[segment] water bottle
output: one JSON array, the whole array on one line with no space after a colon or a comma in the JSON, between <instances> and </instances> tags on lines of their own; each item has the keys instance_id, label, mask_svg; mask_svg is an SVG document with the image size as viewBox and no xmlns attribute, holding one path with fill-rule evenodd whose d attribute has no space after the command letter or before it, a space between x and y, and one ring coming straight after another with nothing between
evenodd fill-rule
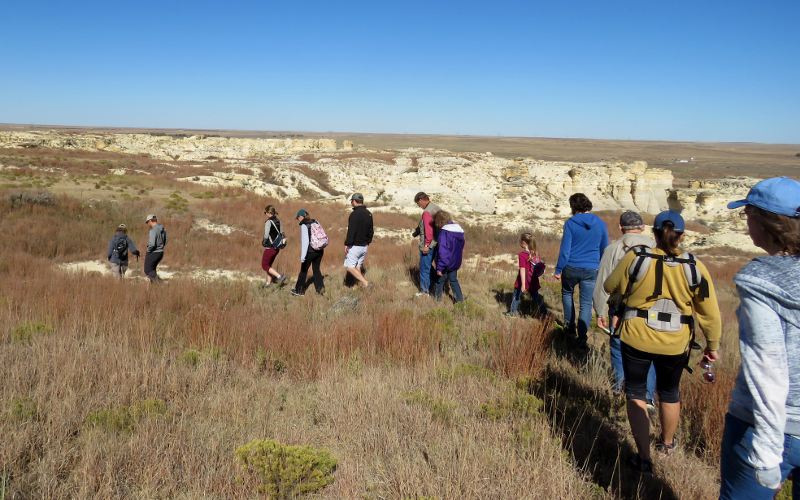
<instances>
[{"instance_id":1,"label":"water bottle","mask_svg":"<svg viewBox=\"0 0 800 500\"><path fill-rule=\"evenodd\" d=\"M704 355L699 364L699 366L704 370L702 375L704 382L709 383L715 383L716 379L715 374L713 370L713 363Z\"/></svg>"}]
</instances>

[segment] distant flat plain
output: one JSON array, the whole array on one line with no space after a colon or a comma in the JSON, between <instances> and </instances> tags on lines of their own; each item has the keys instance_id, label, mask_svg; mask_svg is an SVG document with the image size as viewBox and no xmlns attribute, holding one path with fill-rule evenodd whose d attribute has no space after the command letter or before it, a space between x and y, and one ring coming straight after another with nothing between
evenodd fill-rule
<instances>
[{"instance_id":1,"label":"distant flat plain","mask_svg":"<svg viewBox=\"0 0 800 500\"><path fill-rule=\"evenodd\" d=\"M433 148L461 152L489 152L502 157L530 157L543 160L584 162L599 161L624 161L645 160L650 166L671 169L679 184L688 180L740 176L766 177L784 175L800 178L800 144L787 144L647 141L557 138L474 136L453 135L389 134L327 132L294 132L215 130L109 128L25 125L0 125L0 130L44 130L51 129L74 133L149 133L171 135L189 135L200 134L233 137L325 137L351 141L372 149Z\"/></svg>"}]
</instances>

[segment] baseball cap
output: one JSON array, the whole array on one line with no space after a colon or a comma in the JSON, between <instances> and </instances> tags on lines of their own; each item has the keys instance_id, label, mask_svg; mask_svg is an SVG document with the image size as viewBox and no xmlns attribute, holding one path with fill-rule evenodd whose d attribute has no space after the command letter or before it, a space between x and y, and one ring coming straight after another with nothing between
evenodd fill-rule
<instances>
[{"instance_id":1,"label":"baseball cap","mask_svg":"<svg viewBox=\"0 0 800 500\"><path fill-rule=\"evenodd\" d=\"M127 228L128 227L124 224L119 224L117 228L117 230L121 231L125 231Z\"/></svg>"},{"instance_id":2,"label":"baseball cap","mask_svg":"<svg viewBox=\"0 0 800 500\"><path fill-rule=\"evenodd\" d=\"M157 220L157 216L154 214L149 214L146 219L145 222L149 222L151 220Z\"/></svg>"},{"instance_id":3,"label":"baseball cap","mask_svg":"<svg viewBox=\"0 0 800 500\"><path fill-rule=\"evenodd\" d=\"M362 203L364 202L364 198L363 194L359 193L355 193L351 196L350 200L352 201L354 200L360 203Z\"/></svg>"},{"instance_id":4,"label":"baseball cap","mask_svg":"<svg viewBox=\"0 0 800 500\"><path fill-rule=\"evenodd\" d=\"M639 228L644 226L644 222L640 214L634 211L629 210L622 213L620 217L619 223L622 229L634 229Z\"/></svg>"},{"instance_id":5,"label":"baseball cap","mask_svg":"<svg viewBox=\"0 0 800 500\"><path fill-rule=\"evenodd\" d=\"M795 218L800 216L800 182L787 177L776 177L760 181L751 188L745 199L728 203L727 208L734 209L748 205L752 205L771 213Z\"/></svg>"},{"instance_id":6,"label":"baseball cap","mask_svg":"<svg viewBox=\"0 0 800 500\"><path fill-rule=\"evenodd\" d=\"M295 218L298 217L305 217L309 215L308 211L305 209L301 209L297 211Z\"/></svg>"},{"instance_id":7,"label":"baseball cap","mask_svg":"<svg viewBox=\"0 0 800 500\"><path fill-rule=\"evenodd\" d=\"M656 229L663 229L665 222L671 222L675 232L685 232L685 222L682 216L677 212L672 210L668 210L660 213L656 216L653 227Z\"/></svg>"}]
</instances>

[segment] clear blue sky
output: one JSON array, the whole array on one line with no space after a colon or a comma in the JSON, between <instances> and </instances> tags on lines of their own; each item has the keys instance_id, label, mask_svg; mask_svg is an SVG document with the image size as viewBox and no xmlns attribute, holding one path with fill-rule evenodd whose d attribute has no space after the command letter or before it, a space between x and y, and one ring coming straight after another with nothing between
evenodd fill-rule
<instances>
[{"instance_id":1,"label":"clear blue sky","mask_svg":"<svg viewBox=\"0 0 800 500\"><path fill-rule=\"evenodd\" d=\"M746 141L800 143L800 1L770 1L506 1L304 1L218 2L136 1L29 1L5 1L0 12L0 122L110 126L464 134L637 139Z\"/></svg>"}]
</instances>

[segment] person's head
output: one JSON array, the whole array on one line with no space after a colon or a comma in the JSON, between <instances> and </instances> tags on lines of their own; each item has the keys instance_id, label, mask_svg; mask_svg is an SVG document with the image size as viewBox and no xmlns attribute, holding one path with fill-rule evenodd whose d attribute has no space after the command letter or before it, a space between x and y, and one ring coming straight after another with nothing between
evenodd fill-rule
<instances>
[{"instance_id":1,"label":"person's head","mask_svg":"<svg viewBox=\"0 0 800 500\"><path fill-rule=\"evenodd\" d=\"M755 245L763 249L772 255L782 253L793 255L800 255L800 182L786 177L778 177L764 180L756 184L749 192L745 199L732 202L727 205L729 209L744 207L743 214L747 221L749 235Z\"/></svg>"},{"instance_id":2,"label":"person's head","mask_svg":"<svg viewBox=\"0 0 800 500\"><path fill-rule=\"evenodd\" d=\"M521 247L531 252L532 253L536 253L536 243L533 237L532 233L526 232L521 234L519 242Z\"/></svg>"},{"instance_id":3,"label":"person's head","mask_svg":"<svg viewBox=\"0 0 800 500\"><path fill-rule=\"evenodd\" d=\"M591 211L593 207L592 203L586 195L582 193L576 193L570 196L569 201L570 207L573 215L575 214L589 212Z\"/></svg>"},{"instance_id":4,"label":"person's head","mask_svg":"<svg viewBox=\"0 0 800 500\"><path fill-rule=\"evenodd\" d=\"M632 233L641 233L644 228L644 221L639 213L632 211L625 211L620 215L619 225L620 229L623 234Z\"/></svg>"},{"instance_id":5,"label":"person's head","mask_svg":"<svg viewBox=\"0 0 800 500\"><path fill-rule=\"evenodd\" d=\"M298 210L295 217L298 222L301 223L306 219L309 217L309 212L305 209L301 209L299 210Z\"/></svg>"},{"instance_id":6,"label":"person's head","mask_svg":"<svg viewBox=\"0 0 800 500\"><path fill-rule=\"evenodd\" d=\"M273 205L267 205L264 210L264 214L267 215L268 218L272 218L278 215L277 211Z\"/></svg>"},{"instance_id":7,"label":"person's head","mask_svg":"<svg viewBox=\"0 0 800 500\"><path fill-rule=\"evenodd\" d=\"M430 198L426 193L422 192L418 192L414 197L414 201L420 208L424 209L428 206L430 202Z\"/></svg>"},{"instance_id":8,"label":"person's head","mask_svg":"<svg viewBox=\"0 0 800 500\"><path fill-rule=\"evenodd\" d=\"M155 214L151 214L147 216L146 221L145 223L150 227L152 227L159 223L156 215Z\"/></svg>"},{"instance_id":9,"label":"person's head","mask_svg":"<svg viewBox=\"0 0 800 500\"><path fill-rule=\"evenodd\" d=\"M433 219L434 225L436 228L440 229L444 226L451 222L452 222L452 215L444 210L441 210L435 214Z\"/></svg>"},{"instance_id":10,"label":"person's head","mask_svg":"<svg viewBox=\"0 0 800 500\"><path fill-rule=\"evenodd\" d=\"M116 231L119 232L123 233L127 233L127 226L124 224L119 224L117 227Z\"/></svg>"},{"instance_id":11,"label":"person's head","mask_svg":"<svg viewBox=\"0 0 800 500\"><path fill-rule=\"evenodd\" d=\"M656 216L653 227L653 232L657 247L669 255L675 256L680 255L680 245L683 239L685 230L685 222L680 213L672 210L668 210L660 213Z\"/></svg>"},{"instance_id":12,"label":"person's head","mask_svg":"<svg viewBox=\"0 0 800 500\"><path fill-rule=\"evenodd\" d=\"M363 205L364 203L364 198L363 194L359 193L354 193L350 198L351 206L355 207L356 206Z\"/></svg>"}]
</instances>

